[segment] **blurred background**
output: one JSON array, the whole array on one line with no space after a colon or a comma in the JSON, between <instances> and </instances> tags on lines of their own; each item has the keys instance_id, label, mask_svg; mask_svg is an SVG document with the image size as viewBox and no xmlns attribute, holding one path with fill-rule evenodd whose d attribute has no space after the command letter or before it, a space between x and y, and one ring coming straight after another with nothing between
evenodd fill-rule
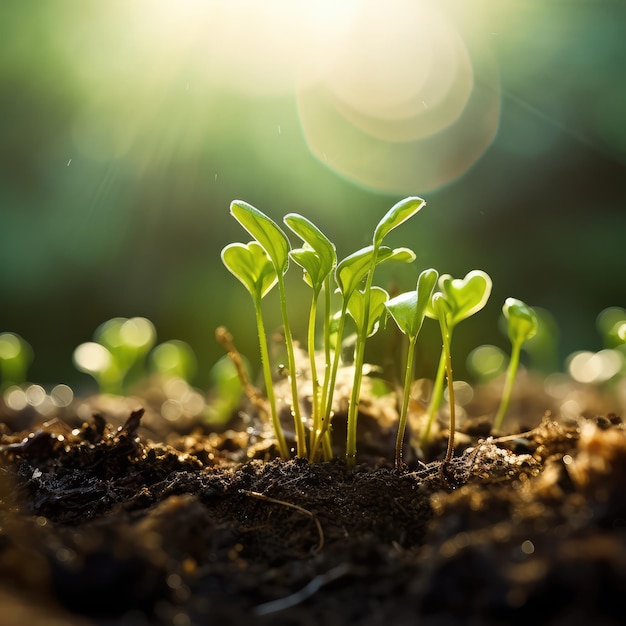
<instances>
[{"instance_id":1,"label":"blurred background","mask_svg":"<svg viewBox=\"0 0 626 626\"><path fill-rule=\"evenodd\" d=\"M245 199L278 221L286 212L297 211L315 222L336 244L341 258L370 241L377 220L398 200L408 195L420 195L429 203L414 219L388 237L393 245L407 245L418 253L414 266L382 269L376 282L391 289L411 289L420 270L431 266L458 277L480 267L494 278L490 305L454 334L460 354L486 342L508 349L508 342L497 322L504 297L514 296L553 315L558 343L536 367L560 368L566 355L576 349L599 350L603 343L595 319L606 306L626 306L624 279L626 275L626 5L622 2L387 0L302 1L298 0L153 0L53 3L34 0L0 3L0 331L16 332L31 345L34 357L27 378L47 385L65 383L88 391L94 382L72 366L72 351L110 317L144 316L154 322L159 342L177 338L191 344L198 358L196 385L207 386L211 367L224 352L213 337L216 326L227 324L240 350L258 364L252 303L244 289L222 266L219 254L225 244L250 238L228 214L230 200ZM303 338L305 290L297 271L292 275L294 333ZM280 316L271 294L267 299L268 327L278 327Z\"/></svg>"}]
</instances>

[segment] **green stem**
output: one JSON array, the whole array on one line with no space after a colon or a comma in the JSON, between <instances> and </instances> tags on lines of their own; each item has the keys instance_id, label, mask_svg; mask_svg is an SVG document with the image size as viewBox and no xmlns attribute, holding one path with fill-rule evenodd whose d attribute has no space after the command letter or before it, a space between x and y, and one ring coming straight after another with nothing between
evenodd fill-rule
<instances>
[{"instance_id":1,"label":"green stem","mask_svg":"<svg viewBox=\"0 0 626 626\"><path fill-rule=\"evenodd\" d=\"M297 373L292 336L287 311L284 279L282 275L279 275L278 280L279 296L287 353L289 374L292 396L292 414L295 428L297 449L297 456L302 457L306 457L306 436L304 426L301 415L299 403L297 381Z\"/></svg>"},{"instance_id":2,"label":"green stem","mask_svg":"<svg viewBox=\"0 0 626 626\"><path fill-rule=\"evenodd\" d=\"M407 420L408 408L410 397L410 390L413 374L414 357L417 335L413 337L409 337L409 341L405 374L404 385L404 391L403 402L400 415L396 444L395 457L395 464L397 469L401 469L402 465L402 457L403 443Z\"/></svg>"},{"instance_id":3,"label":"green stem","mask_svg":"<svg viewBox=\"0 0 626 626\"><path fill-rule=\"evenodd\" d=\"M439 318L443 343L443 353L445 356L445 364L449 402L449 433L447 449L443 462L442 467L445 467L450 461L453 455L454 449L455 425L455 401L452 366L450 333L446 322L444 309L441 305L439 308Z\"/></svg>"},{"instance_id":4,"label":"green stem","mask_svg":"<svg viewBox=\"0 0 626 626\"><path fill-rule=\"evenodd\" d=\"M426 425L422 433L420 440L420 447L423 451L427 447L430 441L430 433L435 416L440 406L443 395L445 372L445 355L442 349L439 363L431 398L427 411L427 418Z\"/></svg>"},{"instance_id":5,"label":"green stem","mask_svg":"<svg viewBox=\"0 0 626 626\"><path fill-rule=\"evenodd\" d=\"M310 434L310 447L312 448L315 442L316 434L320 427L321 416L320 413L320 386L317 374L317 368L315 356L315 332L317 312L317 301L319 293L314 290L310 310L308 326L308 351L310 360L310 364L312 387L312 426Z\"/></svg>"},{"instance_id":6,"label":"green stem","mask_svg":"<svg viewBox=\"0 0 626 626\"><path fill-rule=\"evenodd\" d=\"M347 428L346 453L346 463L351 466L355 464L356 454L356 441L358 414L358 409L360 394L360 390L362 379L362 364L364 359L365 341L364 333L358 332L355 358L354 362L355 372L353 384L349 406Z\"/></svg>"},{"instance_id":7,"label":"green stem","mask_svg":"<svg viewBox=\"0 0 626 626\"><path fill-rule=\"evenodd\" d=\"M494 421L494 431L500 431L502 423L510 402L514 382L519 365L522 342L516 342L512 344L511 355L507 371L504 388L500 405Z\"/></svg>"},{"instance_id":8,"label":"green stem","mask_svg":"<svg viewBox=\"0 0 626 626\"><path fill-rule=\"evenodd\" d=\"M347 309L347 305L344 301L340 316L333 359L328 384L325 383L324 400L322 404L324 407L323 419L320 425L320 432L316 434L316 441L310 453L310 460L314 460L321 441L327 438L332 417L332 409L333 391L335 387L341 353L341 347ZM330 440L324 443L325 457L331 451Z\"/></svg>"},{"instance_id":9,"label":"green stem","mask_svg":"<svg viewBox=\"0 0 626 626\"><path fill-rule=\"evenodd\" d=\"M255 300L255 311L257 327L257 332L259 340L262 364L267 396L270 406L271 419L275 436L277 440L280 456L285 460L289 458L289 451L279 419L273 385L267 341L265 328L263 320L260 300Z\"/></svg>"},{"instance_id":10,"label":"green stem","mask_svg":"<svg viewBox=\"0 0 626 626\"><path fill-rule=\"evenodd\" d=\"M324 309L323 338L324 360L325 365L324 378L322 389L321 407L325 410L328 400L329 394L332 398L332 390L330 387L330 380L332 364L331 359L330 333L331 317L331 299L330 276L324 280L324 292L325 296Z\"/></svg>"},{"instance_id":11,"label":"green stem","mask_svg":"<svg viewBox=\"0 0 626 626\"><path fill-rule=\"evenodd\" d=\"M355 465L356 453L356 435L358 416L358 409L363 372L363 366L369 319L371 289L378 251L378 246L375 246L370 267L366 279L364 294L363 319L363 328L357 329L357 342L354 366L354 375L352 392L348 412L346 451L346 461L349 466Z\"/></svg>"}]
</instances>

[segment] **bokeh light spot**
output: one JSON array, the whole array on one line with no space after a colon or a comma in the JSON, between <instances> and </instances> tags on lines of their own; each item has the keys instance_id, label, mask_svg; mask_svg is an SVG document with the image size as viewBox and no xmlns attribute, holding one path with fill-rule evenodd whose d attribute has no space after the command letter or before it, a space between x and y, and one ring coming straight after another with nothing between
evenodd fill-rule
<instances>
[{"instance_id":1,"label":"bokeh light spot","mask_svg":"<svg viewBox=\"0 0 626 626\"><path fill-rule=\"evenodd\" d=\"M480 380L488 380L493 378L500 374L504 369L506 364L506 356L503 350L493 345L482 345L471 351L467 359L467 365L471 372Z\"/></svg>"},{"instance_id":2,"label":"bokeh light spot","mask_svg":"<svg viewBox=\"0 0 626 626\"><path fill-rule=\"evenodd\" d=\"M76 348L73 355L73 360L76 367L81 371L91 373L96 373L103 372L110 368L112 364L112 358L110 353L105 347L98 343L94 342L85 342Z\"/></svg>"},{"instance_id":3,"label":"bokeh light spot","mask_svg":"<svg viewBox=\"0 0 626 626\"><path fill-rule=\"evenodd\" d=\"M22 350L22 343L20 339L15 333L0 333L0 359L7 360L13 359L19 356L19 355Z\"/></svg>"},{"instance_id":4,"label":"bokeh light spot","mask_svg":"<svg viewBox=\"0 0 626 626\"><path fill-rule=\"evenodd\" d=\"M596 353L589 351L579 351L570 356L568 366L568 370L573 379L582 383L600 383L608 380L617 374L623 366L624 358L622 354L616 350L606 349Z\"/></svg>"}]
</instances>

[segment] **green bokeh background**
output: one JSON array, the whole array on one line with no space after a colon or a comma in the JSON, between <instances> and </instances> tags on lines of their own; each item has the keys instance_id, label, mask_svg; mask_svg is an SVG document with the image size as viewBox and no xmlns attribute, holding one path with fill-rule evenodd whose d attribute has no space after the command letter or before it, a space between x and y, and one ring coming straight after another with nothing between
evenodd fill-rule
<instances>
[{"instance_id":1,"label":"green bokeh background","mask_svg":"<svg viewBox=\"0 0 626 626\"><path fill-rule=\"evenodd\" d=\"M425 192L410 187L391 194L363 187L335 173L312 154L303 132L294 91L261 95L197 76L197 61L180 60L164 81L157 81L167 50L150 49L128 24L123 2L3 2L0 7L0 330L18 333L32 345L35 356L28 378L44 384L65 383L87 388L90 381L71 366L74 347L90 339L97 325L114 316L146 316L156 325L159 341L176 338L191 343L199 358L198 386L207 385L209 368L223 353L214 340L214 327L224 323L233 331L240 349L256 362L256 341L250 297L221 264L218 253L226 243L249 238L227 213L232 198L245 199L278 221L290 210L305 214L327 233L343 256L367 243L380 216L404 195L422 195L429 203L415 219L390 237L394 245L409 245L418 253L416 266L380 272L382 286L412 287L419 270L430 266L457 276L479 267L494 278L493 296L488 308L456 333L456 347L461 354L481 343L508 345L496 322L503 300L510 295L551 311L559 324L559 360L574 349L598 349L602 343L595 326L596 315L607 306L625 306L626 240L626 8L623 2L559 2L552 0L529 0L515 3L478 2L475 6L485 41L496 59L500 81L501 112L496 138L486 152L465 174L443 187ZM291 278L296 336L304 337L304 287L297 276ZM268 301L268 326L279 326L278 310ZM146 25L153 18L144 2Z\"/></svg>"}]
</instances>

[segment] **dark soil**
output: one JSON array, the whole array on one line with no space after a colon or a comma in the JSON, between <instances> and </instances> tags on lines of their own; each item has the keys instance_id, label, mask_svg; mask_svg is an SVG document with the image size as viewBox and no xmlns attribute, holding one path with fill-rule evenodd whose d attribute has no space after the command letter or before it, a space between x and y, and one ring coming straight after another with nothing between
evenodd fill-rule
<instances>
[{"instance_id":1,"label":"dark soil","mask_svg":"<svg viewBox=\"0 0 626 626\"><path fill-rule=\"evenodd\" d=\"M87 418L84 407L59 410L44 422L31 412L0 409L0 625L162 625L240 624L307 625L503 624L532 621L543 624L623 624L626 587L626 434L621 419L612 414L568 420L533 414L534 427L521 435L489 440L478 422L468 421L457 444L457 454L445 475L437 460L424 464L408 457L409 466L400 472L392 467L394 426L383 427L364 411L361 420L359 465L349 469L341 460L312 464L303 460L277 461L270 441L248 423L233 423L219 436L197 423L187 423L184 434L157 420L135 400L106 406L93 398Z\"/></svg>"}]
</instances>

